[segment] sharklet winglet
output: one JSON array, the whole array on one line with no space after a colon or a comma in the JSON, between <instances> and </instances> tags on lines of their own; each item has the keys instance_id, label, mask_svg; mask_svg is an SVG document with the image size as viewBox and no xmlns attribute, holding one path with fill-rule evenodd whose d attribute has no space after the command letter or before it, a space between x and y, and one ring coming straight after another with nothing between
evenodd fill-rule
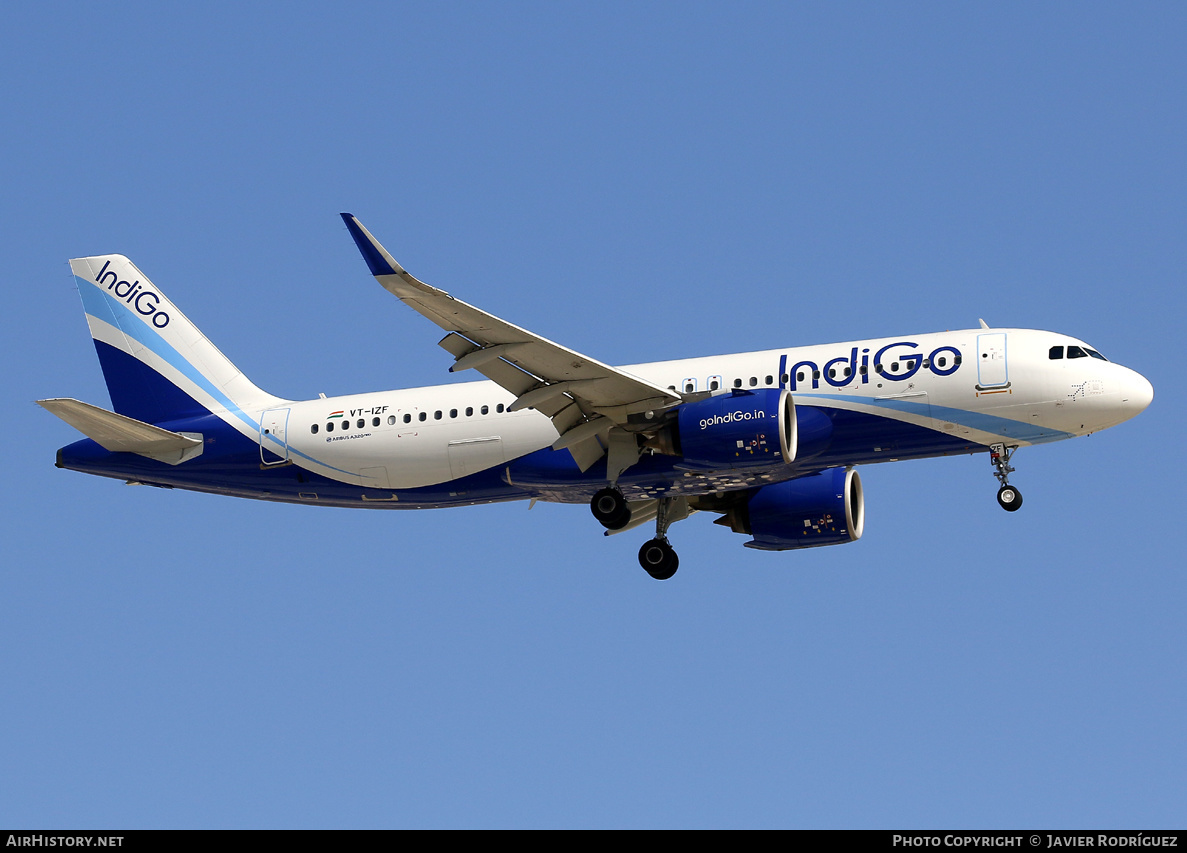
<instances>
[{"instance_id":1,"label":"sharklet winglet","mask_svg":"<svg viewBox=\"0 0 1187 853\"><path fill-rule=\"evenodd\" d=\"M371 273L375 276L398 274L405 271L400 265L352 214L344 212L340 214L369 268Z\"/></svg>"}]
</instances>

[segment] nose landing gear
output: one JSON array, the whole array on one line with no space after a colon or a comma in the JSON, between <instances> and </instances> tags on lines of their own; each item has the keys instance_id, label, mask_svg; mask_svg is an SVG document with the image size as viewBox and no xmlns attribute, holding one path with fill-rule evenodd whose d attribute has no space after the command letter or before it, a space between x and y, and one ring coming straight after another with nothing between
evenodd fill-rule
<instances>
[{"instance_id":1,"label":"nose landing gear","mask_svg":"<svg viewBox=\"0 0 1187 853\"><path fill-rule=\"evenodd\" d=\"M1023 503L1021 492L1008 484L1008 475L1016 470L1009 463L1012 456L1018 447L1014 446L1008 447L1003 444L999 443L990 446L990 460L994 468L994 475L1001 485L997 494L997 500L1000 506L1007 511L1012 512L1017 511Z\"/></svg>"}]
</instances>

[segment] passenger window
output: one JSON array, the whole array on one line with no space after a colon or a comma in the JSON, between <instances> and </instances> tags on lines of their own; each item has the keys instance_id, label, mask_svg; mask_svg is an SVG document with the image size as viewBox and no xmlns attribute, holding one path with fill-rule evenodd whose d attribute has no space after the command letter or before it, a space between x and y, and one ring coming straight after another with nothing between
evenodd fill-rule
<instances>
[{"instance_id":1,"label":"passenger window","mask_svg":"<svg viewBox=\"0 0 1187 853\"><path fill-rule=\"evenodd\" d=\"M733 385L736 389L742 387L742 382L741 378L736 378L734 381Z\"/></svg>"},{"instance_id":2,"label":"passenger window","mask_svg":"<svg viewBox=\"0 0 1187 853\"><path fill-rule=\"evenodd\" d=\"M360 429L365 427L366 423L364 418L358 418L356 425Z\"/></svg>"},{"instance_id":3,"label":"passenger window","mask_svg":"<svg viewBox=\"0 0 1187 853\"><path fill-rule=\"evenodd\" d=\"M941 368L945 368L947 360L943 355L936 360L936 364Z\"/></svg>"},{"instance_id":4,"label":"passenger window","mask_svg":"<svg viewBox=\"0 0 1187 853\"><path fill-rule=\"evenodd\" d=\"M1078 346L1069 346L1067 349L1067 357L1070 359L1087 357L1087 354Z\"/></svg>"},{"instance_id":5,"label":"passenger window","mask_svg":"<svg viewBox=\"0 0 1187 853\"><path fill-rule=\"evenodd\" d=\"M899 363L894 361L891 365L891 372L897 372L899 368Z\"/></svg>"},{"instance_id":6,"label":"passenger window","mask_svg":"<svg viewBox=\"0 0 1187 853\"><path fill-rule=\"evenodd\" d=\"M410 413L405 413L403 417L403 422L407 424L411 422L412 417Z\"/></svg>"},{"instance_id":7,"label":"passenger window","mask_svg":"<svg viewBox=\"0 0 1187 853\"><path fill-rule=\"evenodd\" d=\"M469 417L473 416L474 411L472 407L467 407L465 412L467 417Z\"/></svg>"},{"instance_id":8,"label":"passenger window","mask_svg":"<svg viewBox=\"0 0 1187 853\"><path fill-rule=\"evenodd\" d=\"M954 360L954 364L959 366L962 362L962 356L958 354L958 355L955 356Z\"/></svg>"},{"instance_id":9,"label":"passenger window","mask_svg":"<svg viewBox=\"0 0 1187 853\"><path fill-rule=\"evenodd\" d=\"M769 386L773 384L773 376L768 374L765 378L765 383L768 387Z\"/></svg>"},{"instance_id":10,"label":"passenger window","mask_svg":"<svg viewBox=\"0 0 1187 853\"><path fill-rule=\"evenodd\" d=\"M690 381L686 381L684 385L684 393L693 393L695 390L695 383Z\"/></svg>"},{"instance_id":11,"label":"passenger window","mask_svg":"<svg viewBox=\"0 0 1187 853\"><path fill-rule=\"evenodd\" d=\"M317 434L319 430L319 425L317 424L312 424L311 426L311 430L312 434Z\"/></svg>"},{"instance_id":12,"label":"passenger window","mask_svg":"<svg viewBox=\"0 0 1187 853\"><path fill-rule=\"evenodd\" d=\"M380 424L380 418L375 416L372 420L372 426L377 428Z\"/></svg>"},{"instance_id":13,"label":"passenger window","mask_svg":"<svg viewBox=\"0 0 1187 853\"><path fill-rule=\"evenodd\" d=\"M456 418L458 415L458 410L456 409L451 409L450 412L450 418Z\"/></svg>"},{"instance_id":14,"label":"passenger window","mask_svg":"<svg viewBox=\"0 0 1187 853\"><path fill-rule=\"evenodd\" d=\"M753 387L757 386L758 382L757 377L752 376L749 380L749 386Z\"/></svg>"},{"instance_id":15,"label":"passenger window","mask_svg":"<svg viewBox=\"0 0 1187 853\"><path fill-rule=\"evenodd\" d=\"M868 374L868 365L861 365L859 368L859 373L864 376Z\"/></svg>"},{"instance_id":16,"label":"passenger window","mask_svg":"<svg viewBox=\"0 0 1187 853\"><path fill-rule=\"evenodd\" d=\"M799 371L796 375L797 382L803 382L805 379L805 375L803 371Z\"/></svg>"},{"instance_id":17,"label":"passenger window","mask_svg":"<svg viewBox=\"0 0 1187 853\"><path fill-rule=\"evenodd\" d=\"M821 372L818 370L814 370L812 374L813 379L815 380L819 380L821 376Z\"/></svg>"},{"instance_id":18,"label":"passenger window","mask_svg":"<svg viewBox=\"0 0 1187 853\"><path fill-rule=\"evenodd\" d=\"M423 411L419 413L418 417L421 422L422 422L426 421L427 417L427 412Z\"/></svg>"},{"instance_id":19,"label":"passenger window","mask_svg":"<svg viewBox=\"0 0 1187 853\"><path fill-rule=\"evenodd\" d=\"M326 424L326 431L329 432L333 432L334 430L334 422L331 421Z\"/></svg>"},{"instance_id":20,"label":"passenger window","mask_svg":"<svg viewBox=\"0 0 1187 853\"><path fill-rule=\"evenodd\" d=\"M505 408L504 404L500 403L501 404L497 404L496 411L498 413L503 413Z\"/></svg>"},{"instance_id":21,"label":"passenger window","mask_svg":"<svg viewBox=\"0 0 1187 853\"><path fill-rule=\"evenodd\" d=\"M486 416L489 412L489 406L487 405L483 405L480 410L481 414Z\"/></svg>"},{"instance_id":22,"label":"passenger window","mask_svg":"<svg viewBox=\"0 0 1187 853\"><path fill-rule=\"evenodd\" d=\"M395 425L397 421L396 416L392 415L388 417L388 424L391 425Z\"/></svg>"},{"instance_id":23,"label":"passenger window","mask_svg":"<svg viewBox=\"0 0 1187 853\"><path fill-rule=\"evenodd\" d=\"M847 365L844 369L844 374L846 378L850 377L852 372L852 368L848 366Z\"/></svg>"},{"instance_id":24,"label":"passenger window","mask_svg":"<svg viewBox=\"0 0 1187 853\"><path fill-rule=\"evenodd\" d=\"M714 391L718 390L719 386L719 383L717 379L712 379L709 384L709 390Z\"/></svg>"},{"instance_id":25,"label":"passenger window","mask_svg":"<svg viewBox=\"0 0 1187 853\"><path fill-rule=\"evenodd\" d=\"M439 421L442 417L442 411L437 409L434 413L434 419Z\"/></svg>"},{"instance_id":26,"label":"passenger window","mask_svg":"<svg viewBox=\"0 0 1187 853\"><path fill-rule=\"evenodd\" d=\"M836 376L836 369L834 368L830 368L828 372L829 376L829 378L835 378Z\"/></svg>"},{"instance_id":27,"label":"passenger window","mask_svg":"<svg viewBox=\"0 0 1187 853\"><path fill-rule=\"evenodd\" d=\"M1051 347L1049 351L1049 360L1061 360L1064 356L1064 347L1061 345Z\"/></svg>"},{"instance_id":28,"label":"passenger window","mask_svg":"<svg viewBox=\"0 0 1187 853\"><path fill-rule=\"evenodd\" d=\"M345 419L341 422L341 426L340 428L344 431L348 430L350 426L350 421Z\"/></svg>"},{"instance_id":29,"label":"passenger window","mask_svg":"<svg viewBox=\"0 0 1187 853\"><path fill-rule=\"evenodd\" d=\"M884 370L883 366L879 363L876 363L874 367L877 374L883 374Z\"/></svg>"},{"instance_id":30,"label":"passenger window","mask_svg":"<svg viewBox=\"0 0 1187 853\"><path fill-rule=\"evenodd\" d=\"M787 384L790 378L788 374L783 373L780 380L781 384Z\"/></svg>"}]
</instances>

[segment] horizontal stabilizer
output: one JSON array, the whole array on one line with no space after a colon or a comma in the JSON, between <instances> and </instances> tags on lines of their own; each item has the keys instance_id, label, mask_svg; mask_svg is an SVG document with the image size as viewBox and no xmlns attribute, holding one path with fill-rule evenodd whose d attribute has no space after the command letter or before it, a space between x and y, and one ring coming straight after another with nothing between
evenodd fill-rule
<instances>
[{"instance_id":1,"label":"horizontal stabilizer","mask_svg":"<svg viewBox=\"0 0 1187 853\"><path fill-rule=\"evenodd\" d=\"M174 432L70 398L56 398L37 401L38 404L78 430L109 452L130 452L173 465L201 455L204 440L200 434Z\"/></svg>"}]
</instances>

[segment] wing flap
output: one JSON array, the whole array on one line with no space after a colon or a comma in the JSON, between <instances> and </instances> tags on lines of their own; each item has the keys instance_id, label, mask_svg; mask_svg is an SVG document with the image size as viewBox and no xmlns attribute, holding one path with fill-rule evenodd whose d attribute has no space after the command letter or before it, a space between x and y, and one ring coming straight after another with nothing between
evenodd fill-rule
<instances>
[{"instance_id":1,"label":"wing flap","mask_svg":"<svg viewBox=\"0 0 1187 853\"><path fill-rule=\"evenodd\" d=\"M534 376L507 362L497 359L474 369L517 397L529 391L538 381Z\"/></svg>"},{"instance_id":2,"label":"wing flap","mask_svg":"<svg viewBox=\"0 0 1187 853\"><path fill-rule=\"evenodd\" d=\"M572 444L568 448L580 470L584 472L601 459L605 452L605 448L595 436Z\"/></svg>"}]
</instances>

